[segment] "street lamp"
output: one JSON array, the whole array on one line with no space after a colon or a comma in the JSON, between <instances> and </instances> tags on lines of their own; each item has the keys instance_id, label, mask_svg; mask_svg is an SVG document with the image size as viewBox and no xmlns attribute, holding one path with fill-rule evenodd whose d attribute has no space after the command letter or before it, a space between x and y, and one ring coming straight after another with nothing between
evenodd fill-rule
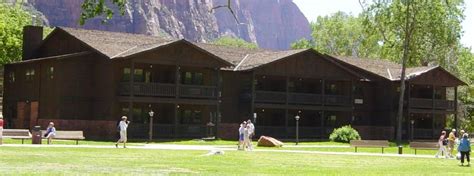
<instances>
[{"instance_id":1,"label":"street lamp","mask_svg":"<svg viewBox=\"0 0 474 176\"><path fill-rule=\"evenodd\" d=\"M257 120L256 122L257 118L257 113L253 113L253 123L256 124Z\"/></svg>"},{"instance_id":2,"label":"street lamp","mask_svg":"<svg viewBox=\"0 0 474 176\"><path fill-rule=\"evenodd\" d=\"M412 142L414 138L413 134L414 136L414 126L415 120L413 119L409 122L411 122L411 135L410 133L411 137Z\"/></svg>"},{"instance_id":3,"label":"street lamp","mask_svg":"<svg viewBox=\"0 0 474 176\"><path fill-rule=\"evenodd\" d=\"M149 129L149 138L148 142L151 142L152 138L153 130L153 119L154 113L151 109L148 114L149 114L150 118Z\"/></svg>"},{"instance_id":4,"label":"street lamp","mask_svg":"<svg viewBox=\"0 0 474 176\"><path fill-rule=\"evenodd\" d=\"M300 116L297 115L294 117L296 121L296 145L298 145L299 139L299 122Z\"/></svg>"}]
</instances>

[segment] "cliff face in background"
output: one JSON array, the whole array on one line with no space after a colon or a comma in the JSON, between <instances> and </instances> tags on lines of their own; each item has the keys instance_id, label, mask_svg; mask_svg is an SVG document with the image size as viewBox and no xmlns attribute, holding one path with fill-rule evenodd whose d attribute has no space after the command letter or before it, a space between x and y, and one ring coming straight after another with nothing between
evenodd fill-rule
<instances>
[{"instance_id":1,"label":"cliff face in background","mask_svg":"<svg viewBox=\"0 0 474 176\"><path fill-rule=\"evenodd\" d=\"M170 35L177 38L184 38L192 41L203 42L208 42L218 37L226 35L235 36L251 42L257 43L261 48L280 49L288 49L291 43L302 38L310 38L310 31L309 22L295 4L290 0L232 0L232 7L236 14L241 24L237 23L229 11L225 8L216 9L213 13L209 11L213 6L226 4L228 0L129 0L124 16L116 15L106 24L102 24L100 19L90 19L83 27L77 24L81 11L82 0L30 0L29 3L45 15L51 26L62 26L113 31L154 35Z\"/></svg>"}]
</instances>

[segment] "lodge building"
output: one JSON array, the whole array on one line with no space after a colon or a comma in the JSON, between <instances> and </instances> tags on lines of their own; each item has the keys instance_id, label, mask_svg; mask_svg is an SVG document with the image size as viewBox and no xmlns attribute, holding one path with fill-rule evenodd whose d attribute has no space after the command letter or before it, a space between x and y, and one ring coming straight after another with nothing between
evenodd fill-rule
<instances>
[{"instance_id":1,"label":"lodge building","mask_svg":"<svg viewBox=\"0 0 474 176\"><path fill-rule=\"evenodd\" d=\"M115 137L117 119L126 114L132 122L129 128L129 138L147 138L149 126L149 110L154 112L153 134L154 138L197 138L211 135L221 138L235 139L239 122L248 119L256 120L256 135L267 135L279 138L292 138L295 134L295 116L299 115L300 137L310 139L326 139L334 128L349 124L356 128L364 139L393 139L395 136L401 65L383 60L364 59L325 55L311 49L279 51L239 48L192 42L163 37L57 27L44 40L42 27L26 26L24 30L23 61L5 65L4 94L3 112L9 128L30 128L36 125L44 127L52 120L60 130L83 130L87 138L105 139ZM407 82L402 133L404 138L428 139L435 138L446 125L446 120L452 120L457 127L457 87L466 84L442 68L441 66L407 68Z\"/></svg>"}]
</instances>

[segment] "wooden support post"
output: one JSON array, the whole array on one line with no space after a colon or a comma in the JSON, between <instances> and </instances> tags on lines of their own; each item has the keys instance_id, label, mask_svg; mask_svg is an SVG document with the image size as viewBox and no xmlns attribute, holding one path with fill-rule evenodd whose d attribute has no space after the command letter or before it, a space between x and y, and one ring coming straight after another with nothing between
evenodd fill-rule
<instances>
[{"instance_id":1,"label":"wooden support post","mask_svg":"<svg viewBox=\"0 0 474 176\"><path fill-rule=\"evenodd\" d=\"M414 139L413 132L414 128L412 124L411 123L412 118L410 113L411 107L410 109L411 90L411 85L409 81L406 81L407 87L407 92L408 94L406 110L407 108L407 118L408 130L406 130L410 133L407 133L411 136L408 138L412 141Z\"/></svg>"},{"instance_id":2,"label":"wooden support post","mask_svg":"<svg viewBox=\"0 0 474 176\"><path fill-rule=\"evenodd\" d=\"M129 104L128 109L129 107L129 114L128 112L129 119L133 119L133 111L134 87L135 68L135 63L132 58L130 61L131 62L130 73L130 78L129 85L130 91L129 100Z\"/></svg>"},{"instance_id":3,"label":"wooden support post","mask_svg":"<svg viewBox=\"0 0 474 176\"><path fill-rule=\"evenodd\" d=\"M325 117L325 112L324 108L325 102L325 80L323 79L321 79L321 103L322 109L323 107L321 118L322 116L321 121L321 139L324 139L326 136L325 132L326 134L326 129L324 125Z\"/></svg>"},{"instance_id":4,"label":"wooden support post","mask_svg":"<svg viewBox=\"0 0 474 176\"><path fill-rule=\"evenodd\" d=\"M288 113L289 97L289 78L288 73L286 73L285 82L286 82L285 85L286 92L285 93L286 100L285 101L285 129L287 136L287 138L289 138L289 134L287 133L289 133L288 124L289 117Z\"/></svg>"},{"instance_id":5,"label":"wooden support post","mask_svg":"<svg viewBox=\"0 0 474 176\"><path fill-rule=\"evenodd\" d=\"M217 102L216 107L215 124L214 129L215 127L214 133L216 139L218 136L218 126L220 122L221 118L221 114L220 107L222 91L221 80L221 74L219 68L216 68L216 78L217 94L216 98Z\"/></svg>"},{"instance_id":6,"label":"wooden support post","mask_svg":"<svg viewBox=\"0 0 474 176\"><path fill-rule=\"evenodd\" d=\"M255 71L252 71L251 86L251 107L250 112L253 116L253 113L257 113L255 111L255 97L256 99L255 86L256 82L255 75Z\"/></svg>"},{"instance_id":7,"label":"wooden support post","mask_svg":"<svg viewBox=\"0 0 474 176\"><path fill-rule=\"evenodd\" d=\"M435 138L434 131L434 126L435 112L434 114L435 108L435 93L436 91L435 86L436 85L432 84L432 111L431 113L432 123L431 138Z\"/></svg>"},{"instance_id":8,"label":"wooden support post","mask_svg":"<svg viewBox=\"0 0 474 176\"><path fill-rule=\"evenodd\" d=\"M454 118L455 129L458 129L459 126L458 122L459 124L458 119L458 95L457 86L455 86L454 89L454 116L455 120Z\"/></svg>"},{"instance_id":9,"label":"wooden support post","mask_svg":"<svg viewBox=\"0 0 474 176\"><path fill-rule=\"evenodd\" d=\"M321 131L320 129L321 133L321 139L324 139L325 137L325 131L324 122L325 118L325 114L324 111L325 113L324 109L322 112L321 110Z\"/></svg>"}]
</instances>

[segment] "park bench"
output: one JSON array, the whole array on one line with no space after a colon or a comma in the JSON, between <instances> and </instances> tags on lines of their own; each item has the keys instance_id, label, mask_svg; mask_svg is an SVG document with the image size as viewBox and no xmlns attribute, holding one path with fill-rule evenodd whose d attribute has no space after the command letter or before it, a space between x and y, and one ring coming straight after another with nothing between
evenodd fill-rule
<instances>
[{"instance_id":1,"label":"park bench","mask_svg":"<svg viewBox=\"0 0 474 176\"><path fill-rule=\"evenodd\" d=\"M350 144L351 147L355 147L355 152L357 152L357 148L359 147L370 148L382 148L382 155L384 152L384 148L388 148L389 147L389 143L388 140L352 140L351 139Z\"/></svg>"},{"instance_id":2,"label":"park bench","mask_svg":"<svg viewBox=\"0 0 474 176\"><path fill-rule=\"evenodd\" d=\"M28 129L4 129L3 132L3 138L20 139L22 140L22 144L24 144L24 140L26 139L30 139L33 137Z\"/></svg>"},{"instance_id":3,"label":"park bench","mask_svg":"<svg viewBox=\"0 0 474 176\"><path fill-rule=\"evenodd\" d=\"M415 155L417 154L417 150L435 150L439 149L439 147L437 142L426 142L414 141L409 143L409 147L415 150Z\"/></svg>"},{"instance_id":4,"label":"park bench","mask_svg":"<svg viewBox=\"0 0 474 176\"><path fill-rule=\"evenodd\" d=\"M75 140L76 141L76 145L78 145L78 141L80 140L84 140L85 138L83 134L83 131L56 131L56 134L53 139L71 140ZM46 134L46 131L44 130L42 130L43 137L44 139L44 134Z\"/></svg>"}]
</instances>

